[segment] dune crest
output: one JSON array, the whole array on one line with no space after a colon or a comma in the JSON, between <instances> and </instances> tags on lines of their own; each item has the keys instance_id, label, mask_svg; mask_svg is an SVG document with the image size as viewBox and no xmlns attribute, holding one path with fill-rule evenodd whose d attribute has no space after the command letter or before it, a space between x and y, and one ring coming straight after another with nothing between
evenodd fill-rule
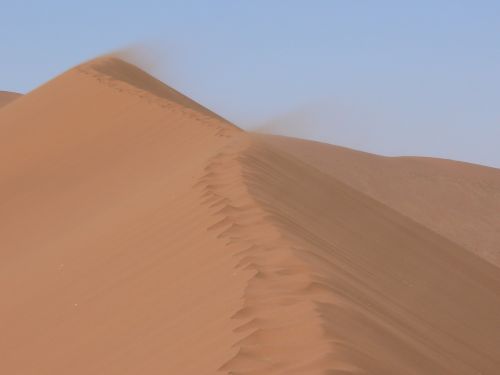
<instances>
[{"instance_id":1,"label":"dune crest","mask_svg":"<svg viewBox=\"0 0 500 375\"><path fill-rule=\"evenodd\" d=\"M190 109L211 117L216 117L222 119L218 115L187 97L133 65L115 57L110 56L106 56L92 60L77 67L78 70L86 74L91 74L96 78L107 83L112 86L123 89L123 84L129 85L130 92L134 92L140 96L145 96L154 97L172 102L175 102L185 108Z\"/></svg>"},{"instance_id":2,"label":"dune crest","mask_svg":"<svg viewBox=\"0 0 500 375\"><path fill-rule=\"evenodd\" d=\"M500 326L500 273L496 267L437 233L263 138L243 131L132 65L115 58L101 58L81 65L65 73L0 111L0 291L4 308L0 309L2 372L16 374L360 374L497 374L500 367L500 336L494 328Z\"/></svg>"}]
</instances>

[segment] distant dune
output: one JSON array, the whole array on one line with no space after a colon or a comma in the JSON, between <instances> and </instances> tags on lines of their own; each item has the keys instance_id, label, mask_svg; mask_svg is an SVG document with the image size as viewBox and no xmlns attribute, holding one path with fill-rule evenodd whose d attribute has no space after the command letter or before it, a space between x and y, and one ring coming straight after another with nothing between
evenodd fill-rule
<instances>
[{"instance_id":1,"label":"distant dune","mask_svg":"<svg viewBox=\"0 0 500 375\"><path fill-rule=\"evenodd\" d=\"M115 58L100 58L72 69L0 110L0 332L1 374L121 374L500 374L500 276L498 246L498 170L447 161L423 159L388 159L311 142L251 134L244 131L133 66Z\"/></svg>"},{"instance_id":2,"label":"distant dune","mask_svg":"<svg viewBox=\"0 0 500 375\"><path fill-rule=\"evenodd\" d=\"M415 157L384 157L336 146L298 139L275 136L264 136L273 146L288 152L326 173L398 211L468 249L500 267L500 169L442 159Z\"/></svg>"},{"instance_id":3,"label":"distant dune","mask_svg":"<svg viewBox=\"0 0 500 375\"><path fill-rule=\"evenodd\" d=\"M0 108L11 102L21 96L21 95L16 93L4 91L0 91Z\"/></svg>"}]
</instances>

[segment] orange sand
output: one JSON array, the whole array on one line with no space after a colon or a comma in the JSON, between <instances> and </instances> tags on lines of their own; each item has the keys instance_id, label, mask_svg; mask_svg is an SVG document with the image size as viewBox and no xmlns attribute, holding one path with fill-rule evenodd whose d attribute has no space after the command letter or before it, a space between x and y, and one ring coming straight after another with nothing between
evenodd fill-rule
<instances>
[{"instance_id":1,"label":"orange sand","mask_svg":"<svg viewBox=\"0 0 500 375\"><path fill-rule=\"evenodd\" d=\"M134 67L118 59L104 58L76 67L0 110L0 333L0 373L30 375L153 374L500 374L500 270L476 254L495 260L496 235L490 242L481 242L481 236L499 224L476 198L498 204L497 170L442 161L403 160L393 169L369 155L366 164L347 151L339 169L331 159L345 152L312 143L258 136L241 130ZM411 172L425 175L412 194L399 189L413 189L412 175L405 179L405 162ZM440 213L444 226L433 223L435 202L441 204ZM473 234L449 235L462 231L470 215ZM468 204L453 207L457 195ZM470 190L476 183L486 190ZM452 193L440 202L443 191ZM372 170L366 177L362 168Z\"/></svg>"},{"instance_id":2,"label":"orange sand","mask_svg":"<svg viewBox=\"0 0 500 375\"><path fill-rule=\"evenodd\" d=\"M14 93L12 92L0 91L0 108L11 102L21 96L20 94Z\"/></svg>"},{"instance_id":3,"label":"orange sand","mask_svg":"<svg viewBox=\"0 0 500 375\"><path fill-rule=\"evenodd\" d=\"M298 139L274 136L265 136L266 141L270 142L273 146L288 152L322 171L398 211L481 256L500 267L500 169L449 160L418 157L384 157L336 146Z\"/></svg>"}]
</instances>

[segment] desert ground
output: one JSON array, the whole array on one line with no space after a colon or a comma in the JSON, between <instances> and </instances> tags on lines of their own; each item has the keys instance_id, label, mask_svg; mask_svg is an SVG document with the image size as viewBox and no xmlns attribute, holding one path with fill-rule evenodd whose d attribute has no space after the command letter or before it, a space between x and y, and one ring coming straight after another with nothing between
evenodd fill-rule
<instances>
[{"instance_id":1,"label":"desert ground","mask_svg":"<svg viewBox=\"0 0 500 375\"><path fill-rule=\"evenodd\" d=\"M500 375L500 169L454 161L422 157L385 157L312 141L254 133L243 130L136 67L116 57L101 57L73 68L23 96L0 91L0 373L13 375L300 374L484 374Z\"/></svg>"}]
</instances>

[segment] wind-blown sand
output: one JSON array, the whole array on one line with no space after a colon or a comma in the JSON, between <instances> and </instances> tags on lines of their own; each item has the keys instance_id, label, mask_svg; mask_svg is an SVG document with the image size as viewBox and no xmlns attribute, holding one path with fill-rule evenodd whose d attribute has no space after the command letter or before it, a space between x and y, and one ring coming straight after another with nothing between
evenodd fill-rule
<instances>
[{"instance_id":1,"label":"wind-blown sand","mask_svg":"<svg viewBox=\"0 0 500 375\"><path fill-rule=\"evenodd\" d=\"M412 216L395 202L385 202L370 191L354 186L365 181L342 173L300 154L301 146L247 133L130 65L116 58L102 58L76 67L0 110L0 332L0 372L8 374L423 374L498 374L500 370L500 270L465 247L467 237L445 238L443 228ZM442 216L450 219L449 228L460 231L461 220L450 220L462 207L452 209L443 202ZM469 166L485 178L495 179L499 171ZM469 189L453 190L467 199ZM406 197L425 200L418 192ZM320 146L305 142L304 150ZM381 174L391 174L374 162ZM448 171L447 162L435 162ZM432 165L423 172L436 173ZM480 254L493 254L492 247Z\"/></svg>"},{"instance_id":2,"label":"wind-blown sand","mask_svg":"<svg viewBox=\"0 0 500 375\"><path fill-rule=\"evenodd\" d=\"M4 106L21 96L21 95L16 93L4 91L0 91L0 108Z\"/></svg>"}]
</instances>

